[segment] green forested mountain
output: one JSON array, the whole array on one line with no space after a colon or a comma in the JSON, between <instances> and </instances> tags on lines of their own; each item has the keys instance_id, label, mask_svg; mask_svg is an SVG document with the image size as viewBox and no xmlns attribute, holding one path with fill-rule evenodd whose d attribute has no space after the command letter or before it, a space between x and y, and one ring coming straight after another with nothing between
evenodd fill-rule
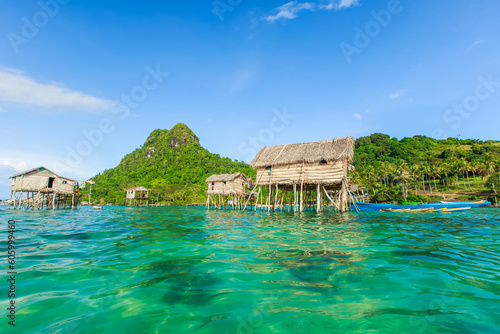
<instances>
[{"instance_id":1,"label":"green forested mountain","mask_svg":"<svg viewBox=\"0 0 500 334\"><path fill-rule=\"evenodd\" d=\"M248 164L221 157L217 154L212 154L201 146L198 138L185 124L179 123L170 130L154 130L142 146L124 157L118 166L112 169L107 170L91 179L97 183L92 188L92 201L105 203L124 204L125 200L125 189L137 186L144 186L152 190L150 197L167 204L204 203L206 199L205 193L206 189L205 179L213 174L231 173L242 172L254 178L255 172Z\"/></svg>"}]
</instances>

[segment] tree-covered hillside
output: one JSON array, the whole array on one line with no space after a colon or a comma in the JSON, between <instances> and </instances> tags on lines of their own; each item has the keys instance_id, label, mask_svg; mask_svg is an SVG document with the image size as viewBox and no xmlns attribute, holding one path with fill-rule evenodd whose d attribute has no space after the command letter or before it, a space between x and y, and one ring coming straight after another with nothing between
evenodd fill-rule
<instances>
[{"instance_id":1,"label":"tree-covered hillside","mask_svg":"<svg viewBox=\"0 0 500 334\"><path fill-rule=\"evenodd\" d=\"M97 183L92 188L92 202L125 204L125 189L137 186L144 186L152 190L150 196L156 202L157 196L160 202L170 204L203 203L206 199L205 193L206 189L205 179L213 174L244 172L248 176L254 177L255 172L248 164L221 157L217 154L212 154L201 146L198 138L185 124L179 123L170 130L154 130L145 141L144 145L124 157L118 166L112 169L107 170L91 179Z\"/></svg>"},{"instance_id":2,"label":"tree-covered hillside","mask_svg":"<svg viewBox=\"0 0 500 334\"><path fill-rule=\"evenodd\" d=\"M355 144L354 172L351 174L353 183L359 183L366 188L372 196L372 201L428 201L432 199L441 199L444 193L448 199L472 199L478 197L491 197L491 183L495 184L496 189L500 188L500 167L500 141L462 140L451 138L444 140L438 140L423 136L416 136L399 140L384 134L377 133L370 136L358 138ZM147 139L144 145L124 157L118 166L94 177L93 202L125 204L125 189L137 186L144 186L152 190L149 196L156 202L157 197L160 203L171 204L203 203L206 198L205 194L206 188L205 179L213 174L242 172L255 179L255 170L245 163L234 161L209 152L200 146L198 137L184 124L179 123L170 130L154 130Z\"/></svg>"},{"instance_id":3,"label":"tree-covered hillside","mask_svg":"<svg viewBox=\"0 0 500 334\"><path fill-rule=\"evenodd\" d=\"M358 138L355 145L355 155L354 164L356 168L354 175L354 182L358 182L368 188L374 199L380 201L391 201L395 199L407 199L416 201L429 200L429 196L436 196L440 198L445 194L489 192L495 177L489 178L500 166L500 141L483 141L475 139L460 140L455 138L449 138L445 140L438 140L423 136L416 136L399 140L384 134L377 133L370 136ZM425 197L415 196L416 193ZM477 195L470 195L471 199Z\"/></svg>"}]
</instances>

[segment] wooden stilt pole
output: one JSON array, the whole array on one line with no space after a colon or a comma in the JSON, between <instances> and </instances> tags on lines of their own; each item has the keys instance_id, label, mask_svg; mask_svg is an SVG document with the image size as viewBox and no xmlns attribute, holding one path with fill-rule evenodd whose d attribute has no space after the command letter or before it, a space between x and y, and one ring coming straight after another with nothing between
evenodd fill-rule
<instances>
[{"instance_id":1,"label":"wooden stilt pole","mask_svg":"<svg viewBox=\"0 0 500 334\"><path fill-rule=\"evenodd\" d=\"M259 186L259 188L256 199L254 204L255 206L255 211L257 211L257 209L259 197L261 193L261 189Z\"/></svg>"},{"instance_id":2,"label":"wooden stilt pole","mask_svg":"<svg viewBox=\"0 0 500 334\"><path fill-rule=\"evenodd\" d=\"M294 213L297 212L297 186L295 183L293 186L293 211Z\"/></svg>"},{"instance_id":3,"label":"wooden stilt pole","mask_svg":"<svg viewBox=\"0 0 500 334\"><path fill-rule=\"evenodd\" d=\"M329 195L326 189L324 187L323 189L325 193L325 194L332 204L334 208L335 207L339 212L340 210L339 206L335 203L335 202Z\"/></svg>"},{"instance_id":4,"label":"wooden stilt pole","mask_svg":"<svg viewBox=\"0 0 500 334\"><path fill-rule=\"evenodd\" d=\"M279 188L278 184L276 184L275 197L273 203L273 212L276 211L277 201L278 200Z\"/></svg>"},{"instance_id":5,"label":"wooden stilt pole","mask_svg":"<svg viewBox=\"0 0 500 334\"><path fill-rule=\"evenodd\" d=\"M280 204L280 212L283 212L284 211L284 207L283 203L286 190L286 188L282 190L282 194Z\"/></svg>"},{"instance_id":6,"label":"wooden stilt pole","mask_svg":"<svg viewBox=\"0 0 500 334\"><path fill-rule=\"evenodd\" d=\"M260 207L262 212L263 206L262 208L263 198L263 191L261 194Z\"/></svg>"},{"instance_id":7,"label":"wooden stilt pole","mask_svg":"<svg viewBox=\"0 0 500 334\"><path fill-rule=\"evenodd\" d=\"M318 212L318 213L322 211L321 200L321 185L319 184L317 184L317 194L316 212Z\"/></svg>"}]
</instances>

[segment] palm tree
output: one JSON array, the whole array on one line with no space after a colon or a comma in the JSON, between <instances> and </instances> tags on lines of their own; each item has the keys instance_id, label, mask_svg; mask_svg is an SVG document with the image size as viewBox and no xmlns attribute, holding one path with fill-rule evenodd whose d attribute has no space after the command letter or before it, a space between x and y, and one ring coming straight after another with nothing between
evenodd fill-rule
<instances>
[{"instance_id":1,"label":"palm tree","mask_svg":"<svg viewBox=\"0 0 500 334\"><path fill-rule=\"evenodd\" d=\"M469 163L464 157L462 160L461 166L462 164L462 173L464 173L465 171L467 178L468 186L470 190L471 192L472 190L470 184L469 176L468 172L471 167L470 161ZM464 179L464 188L465 186L465 177Z\"/></svg>"},{"instance_id":2,"label":"palm tree","mask_svg":"<svg viewBox=\"0 0 500 334\"><path fill-rule=\"evenodd\" d=\"M445 176L446 180L446 185L448 192L449 190L449 182L448 177L450 173L451 167L449 163L447 162L443 162L441 170L442 174Z\"/></svg>"},{"instance_id":3,"label":"palm tree","mask_svg":"<svg viewBox=\"0 0 500 334\"><path fill-rule=\"evenodd\" d=\"M479 168L480 163L476 160L473 162L471 162L471 170L473 174L473 179L475 183L476 179L475 176L476 172Z\"/></svg>"},{"instance_id":4,"label":"palm tree","mask_svg":"<svg viewBox=\"0 0 500 334\"><path fill-rule=\"evenodd\" d=\"M480 177L481 175L481 180L485 180L484 179L486 168L486 164L485 164L483 159L482 159L478 161L476 167L477 165L477 172Z\"/></svg>"},{"instance_id":5,"label":"palm tree","mask_svg":"<svg viewBox=\"0 0 500 334\"><path fill-rule=\"evenodd\" d=\"M438 166L434 164L431 164L429 167L429 171L433 178L434 183L434 187L436 191L438 191L436 183L435 174L439 172Z\"/></svg>"},{"instance_id":6,"label":"palm tree","mask_svg":"<svg viewBox=\"0 0 500 334\"><path fill-rule=\"evenodd\" d=\"M420 166L416 164L412 164L414 165L410 165L409 168L410 176L414 179L415 191L415 195L417 195L417 190L418 176L420 172Z\"/></svg>"},{"instance_id":7,"label":"palm tree","mask_svg":"<svg viewBox=\"0 0 500 334\"><path fill-rule=\"evenodd\" d=\"M491 160L489 163L489 167L491 168L494 173L495 171L495 170L500 164L497 160Z\"/></svg>"},{"instance_id":8,"label":"palm tree","mask_svg":"<svg viewBox=\"0 0 500 334\"><path fill-rule=\"evenodd\" d=\"M398 179L401 180L403 195L404 200L406 200L406 190L407 176L408 174L406 170L407 170L408 166L405 160L399 159L401 160L397 160L395 164L394 163L395 170L398 176Z\"/></svg>"},{"instance_id":9,"label":"palm tree","mask_svg":"<svg viewBox=\"0 0 500 334\"><path fill-rule=\"evenodd\" d=\"M486 170L488 178L490 176L489 173L490 168L493 167L494 169L494 158L490 153L486 153L484 156L484 163L486 166Z\"/></svg>"},{"instance_id":10,"label":"palm tree","mask_svg":"<svg viewBox=\"0 0 500 334\"><path fill-rule=\"evenodd\" d=\"M381 165L381 169L382 173L381 173L384 179L385 185L387 188L389 181L389 176L393 173L394 169L394 168L391 163L384 161Z\"/></svg>"},{"instance_id":11,"label":"palm tree","mask_svg":"<svg viewBox=\"0 0 500 334\"><path fill-rule=\"evenodd\" d=\"M423 166L422 167L424 172L424 176L427 176L427 181L429 186L430 194L432 194L432 186L430 180L430 176L431 172L430 167L429 165L425 165Z\"/></svg>"},{"instance_id":12,"label":"palm tree","mask_svg":"<svg viewBox=\"0 0 500 334\"><path fill-rule=\"evenodd\" d=\"M452 169L456 179L456 183L457 187L460 187L458 175L460 172L461 167L460 166L460 162L458 161L452 161Z\"/></svg>"},{"instance_id":13,"label":"palm tree","mask_svg":"<svg viewBox=\"0 0 500 334\"><path fill-rule=\"evenodd\" d=\"M373 166L372 165L368 165L363 168L363 175L365 179L367 178L369 183L372 184L372 178L376 177L375 176L375 171Z\"/></svg>"},{"instance_id":14,"label":"palm tree","mask_svg":"<svg viewBox=\"0 0 500 334\"><path fill-rule=\"evenodd\" d=\"M423 165L419 165L419 173L420 173L422 177L422 182L423 190L425 193L425 180L424 173L426 170L425 166Z\"/></svg>"}]
</instances>

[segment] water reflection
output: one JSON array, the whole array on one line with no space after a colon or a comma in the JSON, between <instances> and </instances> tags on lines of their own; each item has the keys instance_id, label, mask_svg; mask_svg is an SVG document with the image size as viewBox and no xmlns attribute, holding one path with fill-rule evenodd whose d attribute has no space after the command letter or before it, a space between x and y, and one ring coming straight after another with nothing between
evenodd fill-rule
<instances>
[{"instance_id":1,"label":"water reflection","mask_svg":"<svg viewBox=\"0 0 500 334\"><path fill-rule=\"evenodd\" d=\"M477 210L455 215L385 215L378 213L360 214L268 213L232 211L206 211L201 208L139 208L105 207L99 211L83 208L72 211L19 212L0 209L0 220L15 219L19 222L18 240L20 245L19 280L23 319L18 330L23 333L92 331L107 332L179 332L222 333L244 332L248 333L289 332L401 332L495 332L500 326L495 314L500 314L500 216L497 210Z\"/></svg>"}]
</instances>

